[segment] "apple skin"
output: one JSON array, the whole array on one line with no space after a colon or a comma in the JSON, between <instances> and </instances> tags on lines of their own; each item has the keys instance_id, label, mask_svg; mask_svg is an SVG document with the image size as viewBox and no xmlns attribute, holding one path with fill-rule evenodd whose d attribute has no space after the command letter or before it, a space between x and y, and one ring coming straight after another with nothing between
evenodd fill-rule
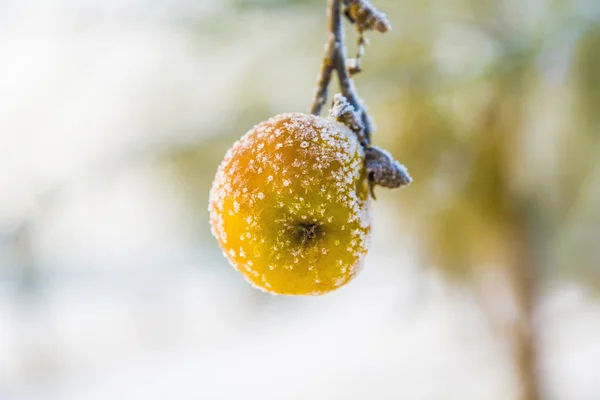
<instances>
[{"instance_id":1,"label":"apple skin","mask_svg":"<svg viewBox=\"0 0 600 400\"><path fill-rule=\"evenodd\" d=\"M357 273L367 252L370 239L371 219L369 208L369 189L367 183L363 149L355 135L349 128L333 119L299 113L280 114L257 125L234 144L219 167L210 194L209 208L211 228L229 262L254 286L269 293L284 295L321 295L332 291L348 283Z\"/></svg>"}]
</instances>

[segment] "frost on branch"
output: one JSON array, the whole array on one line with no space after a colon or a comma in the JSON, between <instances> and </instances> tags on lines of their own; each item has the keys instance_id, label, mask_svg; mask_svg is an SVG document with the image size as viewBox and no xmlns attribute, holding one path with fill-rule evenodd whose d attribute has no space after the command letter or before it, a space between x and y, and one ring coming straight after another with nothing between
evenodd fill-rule
<instances>
[{"instance_id":1,"label":"frost on branch","mask_svg":"<svg viewBox=\"0 0 600 400\"><path fill-rule=\"evenodd\" d=\"M365 134L365 129L360 117L356 112L354 108L343 95L339 94L334 95L333 104L329 114L329 116L344 124L354 132L363 148L368 148L368 141Z\"/></svg>"}]
</instances>

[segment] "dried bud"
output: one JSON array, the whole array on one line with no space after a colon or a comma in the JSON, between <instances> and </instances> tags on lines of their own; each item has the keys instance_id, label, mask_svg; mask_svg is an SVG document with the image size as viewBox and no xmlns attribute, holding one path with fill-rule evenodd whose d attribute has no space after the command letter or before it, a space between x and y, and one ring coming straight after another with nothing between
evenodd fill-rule
<instances>
[{"instance_id":1,"label":"dried bud","mask_svg":"<svg viewBox=\"0 0 600 400\"><path fill-rule=\"evenodd\" d=\"M385 13L380 11L368 0L344 0L345 8L344 12L350 21L356 24L359 31L377 30L382 33L384 33L391 30L391 25Z\"/></svg>"},{"instance_id":2,"label":"dried bud","mask_svg":"<svg viewBox=\"0 0 600 400\"><path fill-rule=\"evenodd\" d=\"M375 185L381 186L394 189L406 186L412 182L412 180L405 166L401 164L393 158L389 152L374 146L370 146L366 151L366 165L372 198L376 198L373 190Z\"/></svg>"}]
</instances>

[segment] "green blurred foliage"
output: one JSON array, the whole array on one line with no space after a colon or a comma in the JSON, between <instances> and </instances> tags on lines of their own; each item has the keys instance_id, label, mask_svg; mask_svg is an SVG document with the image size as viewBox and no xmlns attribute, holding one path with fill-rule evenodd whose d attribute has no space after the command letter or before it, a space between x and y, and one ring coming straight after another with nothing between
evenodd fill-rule
<instances>
[{"instance_id":1,"label":"green blurred foliage","mask_svg":"<svg viewBox=\"0 0 600 400\"><path fill-rule=\"evenodd\" d=\"M600 278L600 250L596 244L600 225L600 195L596 194L600 123L600 24L579 8L578 3L566 1L539 1L529 4L510 1L379 1L375 3L389 14L395 30L384 36L372 34L363 65L365 72L356 77L356 84L378 126L373 142L387 148L411 170L415 183L401 192L380 192L382 201L392 203L401 224L399 233L417 238L428 263L452 276L464 278L483 266L524 266L546 274L558 272ZM207 227L206 202L212 176L227 148L251 126L279 112L303 110L279 109L269 102L269 94L280 96L282 91L291 90L290 96L301 96L293 88L306 87L302 94L307 107L314 80L297 80L316 75L325 40L324 1L281 1L234 0L240 18L260 8L265 20L304 18L322 21L323 26L289 26L293 42L268 54L289 64L290 87L272 87L261 91L252 83L264 78L270 62L261 55L240 82L226 130L214 133L214 138L172 156L169 162L176 165L192 203L199 211L198 226ZM314 68L300 75L291 67L299 62ZM353 29L347 24L349 53L354 52ZM199 176L200 170L210 175Z\"/></svg>"}]
</instances>

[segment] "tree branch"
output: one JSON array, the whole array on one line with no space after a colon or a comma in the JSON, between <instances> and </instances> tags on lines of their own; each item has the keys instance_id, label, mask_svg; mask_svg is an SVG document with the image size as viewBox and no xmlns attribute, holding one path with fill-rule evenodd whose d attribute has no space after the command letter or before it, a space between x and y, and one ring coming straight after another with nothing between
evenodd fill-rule
<instances>
[{"instance_id":1,"label":"tree branch","mask_svg":"<svg viewBox=\"0 0 600 400\"><path fill-rule=\"evenodd\" d=\"M372 124L364 105L357 93L352 79L346 67L346 52L344 44L344 38L341 20L341 8L342 0L328 0L328 14L329 22L328 27L329 35L324 57L318 79L313 101L310 108L310 112L316 115L320 114L323 106L327 100L328 92L328 87L331 80L332 72L336 71L342 93L360 116L365 129L365 134L368 144L370 141L370 137L372 130Z\"/></svg>"},{"instance_id":2,"label":"tree branch","mask_svg":"<svg viewBox=\"0 0 600 400\"><path fill-rule=\"evenodd\" d=\"M310 112L316 115L320 115L323 106L327 100L328 92L328 88L334 67L334 61L337 52L336 47L339 42L337 36L340 29L340 0L328 0L328 4L327 13L329 21L328 30L329 34L327 43L325 49L325 55L321 67L317 81L317 85L312 103L310 108Z\"/></svg>"},{"instance_id":3,"label":"tree branch","mask_svg":"<svg viewBox=\"0 0 600 400\"><path fill-rule=\"evenodd\" d=\"M367 42L364 36L365 31L374 30L385 32L389 30L391 26L385 14L376 9L368 0L328 0L328 41L325 48L325 56L322 63L310 111L313 115L320 115L323 106L327 100L328 94L328 87L334 70L337 74L342 94L335 95L330 116L348 126L356 135L365 152L365 163L371 196L375 199L374 190L375 185L394 189L409 185L412 180L406 168L398 162L386 151L370 145L372 128L372 123L366 111L365 105L359 97L350 73L360 71L360 58L364 52L364 47ZM356 27L358 35L358 49L356 59L347 60L341 17L341 9L342 3L345 7L344 14Z\"/></svg>"}]
</instances>

